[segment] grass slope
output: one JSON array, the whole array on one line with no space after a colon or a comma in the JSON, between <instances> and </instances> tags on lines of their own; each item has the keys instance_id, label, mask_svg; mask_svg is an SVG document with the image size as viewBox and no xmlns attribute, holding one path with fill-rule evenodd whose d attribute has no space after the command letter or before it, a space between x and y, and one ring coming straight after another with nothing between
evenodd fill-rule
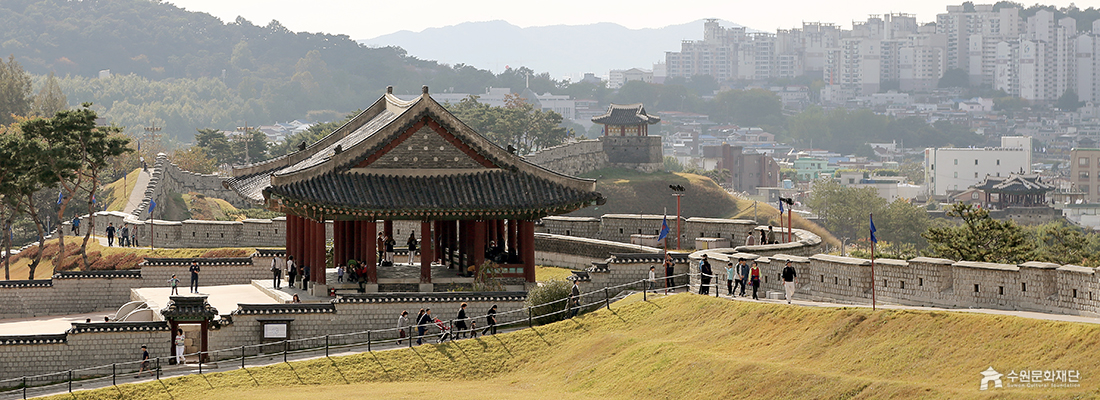
<instances>
[{"instance_id":1,"label":"grass slope","mask_svg":"<svg viewBox=\"0 0 1100 400\"><path fill-rule=\"evenodd\" d=\"M607 198L607 203L602 206L584 208L568 215L573 216L598 216L611 213L628 214L661 214L666 211L672 215L676 214L676 200L668 186L676 184L683 185L686 189L681 205L681 215L719 218L732 216L737 213L738 209L733 197L707 177L693 174L658 172L648 174L626 169L605 169L590 172L580 176L587 178L597 179L597 190Z\"/></svg>"},{"instance_id":2,"label":"grass slope","mask_svg":"<svg viewBox=\"0 0 1100 400\"><path fill-rule=\"evenodd\" d=\"M127 201L137 182L138 175L140 174L140 169L135 169L127 174L124 179L119 179L102 187L102 199L97 199L97 201L107 204L106 211L123 211Z\"/></svg>"},{"instance_id":3,"label":"grass slope","mask_svg":"<svg viewBox=\"0 0 1100 400\"><path fill-rule=\"evenodd\" d=\"M215 248L173 249L157 248L151 251L148 247L126 248L102 246L97 239L89 239L87 253L92 270L122 270L135 268L146 257L245 257L255 252L255 248ZM38 246L33 246L12 257L9 273L12 280L23 280L29 277L29 265L38 251ZM53 258L58 252L57 239L46 241L44 256L36 270L34 279L48 279L54 274ZM83 237L66 236L66 257L63 270L79 269L81 265L79 250Z\"/></svg>"},{"instance_id":4,"label":"grass slope","mask_svg":"<svg viewBox=\"0 0 1100 400\"><path fill-rule=\"evenodd\" d=\"M391 398L426 398L433 395L462 399L500 398L641 399L696 398L1075 398L1100 396L1096 383L1100 362L1091 352L1100 342L1099 325L1034 320L1004 316L965 313L804 307L731 301L693 295L678 295L642 301L637 294L612 307L576 319L507 334L436 345L290 363L77 393L78 399L198 399L231 397L236 399ZM1022 368L1081 370L1081 388L1005 388L979 392L980 372L991 366L1004 373ZM69 400L72 394L52 397Z\"/></svg>"}]
</instances>

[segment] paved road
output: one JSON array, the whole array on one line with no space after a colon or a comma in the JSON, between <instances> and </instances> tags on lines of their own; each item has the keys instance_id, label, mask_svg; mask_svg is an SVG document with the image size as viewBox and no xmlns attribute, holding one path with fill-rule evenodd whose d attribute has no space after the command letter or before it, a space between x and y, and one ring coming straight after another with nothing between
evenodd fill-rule
<instances>
[{"instance_id":1,"label":"paved road","mask_svg":"<svg viewBox=\"0 0 1100 400\"><path fill-rule=\"evenodd\" d=\"M133 212L143 200L146 189L150 180L150 173L147 171L139 171L136 183L133 190L129 195L126 205L124 207L123 212L129 214Z\"/></svg>"}]
</instances>

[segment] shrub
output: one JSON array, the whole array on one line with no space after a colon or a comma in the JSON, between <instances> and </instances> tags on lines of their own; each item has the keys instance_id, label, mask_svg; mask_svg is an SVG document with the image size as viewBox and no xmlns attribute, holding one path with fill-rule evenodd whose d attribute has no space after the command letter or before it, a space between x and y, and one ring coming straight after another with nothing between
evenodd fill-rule
<instances>
[{"instance_id":1,"label":"shrub","mask_svg":"<svg viewBox=\"0 0 1100 400\"><path fill-rule=\"evenodd\" d=\"M568 301L572 287L572 283L566 280L552 279L543 283L528 292L527 305L531 307L533 315L541 317L535 318L535 323L540 324L545 324L563 320L568 316L568 312L559 312L566 310ZM556 312L560 313L551 315L547 315Z\"/></svg>"},{"instance_id":2,"label":"shrub","mask_svg":"<svg viewBox=\"0 0 1100 400\"><path fill-rule=\"evenodd\" d=\"M223 248L219 249L215 249L207 251L200 256L202 258L214 258L237 257L244 257L248 256L251 251L250 249L238 248Z\"/></svg>"}]
</instances>

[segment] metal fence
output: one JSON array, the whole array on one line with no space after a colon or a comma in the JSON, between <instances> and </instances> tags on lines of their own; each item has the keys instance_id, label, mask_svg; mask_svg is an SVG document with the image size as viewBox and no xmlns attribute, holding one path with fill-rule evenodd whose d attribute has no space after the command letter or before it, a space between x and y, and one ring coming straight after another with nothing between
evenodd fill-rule
<instances>
[{"instance_id":1,"label":"metal fence","mask_svg":"<svg viewBox=\"0 0 1100 400\"><path fill-rule=\"evenodd\" d=\"M455 339L458 334L496 333L496 329L511 330L533 327L536 320L560 315L586 312L605 307L633 292L641 292L646 302L649 293L690 291L690 278L685 284L668 287L664 283L667 277L659 277L654 281L645 279L582 293L574 303L553 307L559 303L572 301L572 297L496 314L496 325L458 331L454 330L456 320L442 321L443 329L435 324L417 325L415 320L409 328L405 338L399 338L399 328L370 330L253 344L204 352L185 354L199 362L182 367L168 368L173 357L154 357L149 359L102 365L10 379L0 380L0 399L14 399L56 394L76 390L99 388L141 381L141 376L160 378L209 372L211 368L246 368L250 365L258 366L331 355L335 352L367 352L413 346L413 342L433 341L439 343ZM533 309L548 307L557 311L535 315ZM484 320L488 315L467 317L467 321ZM697 273L673 275L672 279L700 275ZM421 327L426 328L424 333L411 331ZM717 281L713 285L718 296ZM562 320L572 315L563 315Z\"/></svg>"}]
</instances>

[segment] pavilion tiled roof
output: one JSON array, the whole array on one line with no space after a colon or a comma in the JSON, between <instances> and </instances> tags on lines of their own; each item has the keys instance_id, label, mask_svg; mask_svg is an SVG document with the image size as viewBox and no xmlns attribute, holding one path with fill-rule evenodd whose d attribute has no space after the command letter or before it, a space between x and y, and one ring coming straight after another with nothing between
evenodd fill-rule
<instances>
[{"instance_id":1,"label":"pavilion tiled roof","mask_svg":"<svg viewBox=\"0 0 1100 400\"><path fill-rule=\"evenodd\" d=\"M627 125L650 124L655 124L660 122L660 117L648 115L641 103L627 105L611 104L606 114L592 118L592 122L607 125Z\"/></svg>"},{"instance_id":2,"label":"pavilion tiled roof","mask_svg":"<svg viewBox=\"0 0 1100 400\"><path fill-rule=\"evenodd\" d=\"M387 93L366 110L329 135L303 150L265 162L234 169L234 177L224 183L243 197L271 209L314 219L353 220L374 218L403 219L540 218L544 216L565 213L605 201L595 189L595 181L563 175L532 164L498 146L468 127L430 97L425 86L422 96L407 102Z\"/></svg>"},{"instance_id":3,"label":"pavilion tiled roof","mask_svg":"<svg viewBox=\"0 0 1100 400\"><path fill-rule=\"evenodd\" d=\"M358 173L325 175L308 180L269 188L266 196L292 202L296 199L309 199L316 205L355 212L367 212L383 217L391 218L403 215L434 219L456 219L471 212L482 214L522 215L531 218L539 218L546 215L569 212L600 200L600 193L576 190L530 174L499 169L482 169L451 174L402 175L366 174Z\"/></svg>"},{"instance_id":4,"label":"pavilion tiled roof","mask_svg":"<svg viewBox=\"0 0 1100 400\"><path fill-rule=\"evenodd\" d=\"M974 188L993 193L1013 193L1036 192L1045 192L1055 189L1052 185L1043 183L1038 175L1025 175L1013 174L1008 177L999 177L987 176L983 182L973 186Z\"/></svg>"}]
</instances>

